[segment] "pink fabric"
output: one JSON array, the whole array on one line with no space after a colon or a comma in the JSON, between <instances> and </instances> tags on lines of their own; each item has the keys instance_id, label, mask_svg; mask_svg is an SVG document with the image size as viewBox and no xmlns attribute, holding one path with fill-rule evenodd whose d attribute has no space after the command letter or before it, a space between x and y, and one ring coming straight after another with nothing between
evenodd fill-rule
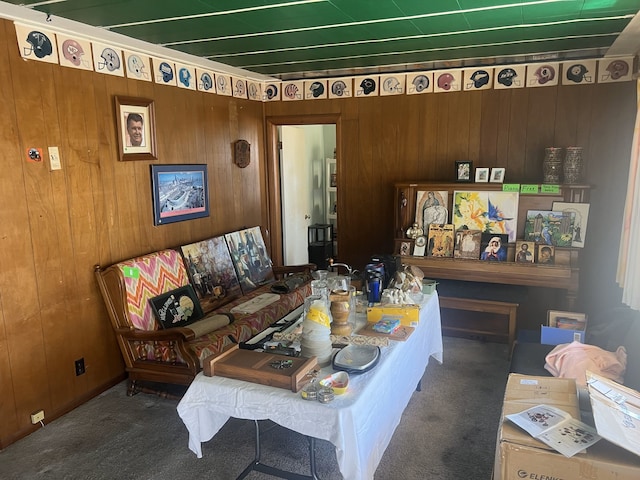
<instances>
[{"instance_id":1,"label":"pink fabric","mask_svg":"<svg viewBox=\"0 0 640 480\"><path fill-rule=\"evenodd\" d=\"M622 345L614 352L610 352L593 345L584 344L575 341L569 344L562 344L555 347L546 357L545 369L556 377L565 378L575 378L578 385L586 386L586 377L585 372L588 370L599 375L623 384L627 360L626 349Z\"/></svg>"}]
</instances>

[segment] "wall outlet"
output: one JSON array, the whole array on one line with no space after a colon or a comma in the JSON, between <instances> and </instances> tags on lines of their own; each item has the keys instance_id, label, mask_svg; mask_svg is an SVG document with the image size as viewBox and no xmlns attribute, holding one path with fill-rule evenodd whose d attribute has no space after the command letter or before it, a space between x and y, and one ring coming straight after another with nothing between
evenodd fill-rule
<instances>
[{"instance_id":1,"label":"wall outlet","mask_svg":"<svg viewBox=\"0 0 640 480\"><path fill-rule=\"evenodd\" d=\"M85 373L85 367L84 358L81 358L75 361L75 370L76 376L79 376Z\"/></svg>"},{"instance_id":2,"label":"wall outlet","mask_svg":"<svg viewBox=\"0 0 640 480\"><path fill-rule=\"evenodd\" d=\"M31 422L32 424L36 424L41 422L44 420L45 416L44 410L40 410L31 414Z\"/></svg>"}]
</instances>

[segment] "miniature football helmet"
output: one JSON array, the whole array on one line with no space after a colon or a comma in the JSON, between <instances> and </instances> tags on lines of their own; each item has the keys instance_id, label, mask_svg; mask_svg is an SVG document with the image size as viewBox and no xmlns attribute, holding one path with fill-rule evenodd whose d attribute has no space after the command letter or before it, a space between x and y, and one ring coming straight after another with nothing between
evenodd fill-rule
<instances>
[{"instance_id":1,"label":"miniature football helmet","mask_svg":"<svg viewBox=\"0 0 640 480\"><path fill-rule=\"evenodd\" d=\"M498 83L508 87L512 86L517 75L516 71L512 68L503 68L498 74L497 79Z\"/></svg>"},{"instance_id":2,"label":"miniature football helmet","mask_svg":"<svg viewBox=\"0 0 640 480\"><path fill-rule=\"evenodd\" d=\"M473 83L473 87L477 89L481 88L489 83L490 77L489 73L485 70L476 70L471 76L470 78Z\"/></svg>"},{"instance_id":3,"label":"miniature football helmet","mask_svg":"<svg viewBox=\"0 0 640 480\"><path fill-rule=\"evenodd\" d=\"M425 75L418 75L413 79L412 84L414 85L416 92L421 92L428 88L429 88L430 82L429 78Z\"/></svg>"},{"instance_id":4,"label":"miniature football helmet","mask_svg":"<svg viewBox=\"0 0 640 480\"><path fill-rule=\"evenodd\" d=\"M336 95L337 96L343 96L347 87L346 83L341 80L339 80L332 83L331 90L332 94Z\"/></svg>"},{"instance_id":5,"label":"miniature football helmet","mask_svg":"<svg viewBox=\"0 0 640 480\"><path fill-rule=\"evenodd\" d=\"M445 90L449 90L451 89L454 78L450 73L444 73L438 76L437 82L438 88Z\"/></svg>"},{"instance_id":6,"label":"miniature football helmet","mask_svg":"<svg viewBox=\"0 0 640 480\"><path fill-rule=\"evenodd\" d=\"M191 81L191 73L187 68L183 67L179 69L179 80L182 85L186 87L190 87Z\"/></svg>"},{"instance_id":7,"label":"miniature football helmet","mask_svg":"<svg viewBox=\"0 0 640 480\"><path fill-rule=\"evenodd\" d=\"M100 56L103 60L98 63L98 68L101 70L105 68L109 71L114 71L120 69L121 65L120 57L114 49L108 47L104 48Z\"/></svg>"},{"instance_id":8,"label":"miniature football helmet","mask_svg":"<svg viewBox=\"0 0 640 480\"><path fill-rule=\"evenodd\" d=\"M537 78L539 84L543 85L550 81L552 81L555 77L555 68L550 65L542 65L536 69L534 74Z\"/></svg>"},{"instance_id":9,"label":"miniature football helmet","mask_svg":"<svg viewBox=\"0 0 640 480\"><path fill-rule=\"evenodd\" d=\"M24 53L26 57L32 53L38 58L43 58L46 56L51 55L53 51L53 47L51 41L44 33L37 31L32 31L27 35L26 42L30 44L30 47L24 47Z\"/></svg>"},{"instance_id":10,"label":"miniature football helmet","mask_svg":"<svg viewBox=\"0 0 640 480\"><path fill-rule=\"evenodd\" d=\"M567 79L575 83L580 83L584 80L588 82L591 82L590 76L587 76L588 70L585 65L581 64L574 64L567 69L566 74Z\"/></svg>"},{"instance_id":11,"label":"miniature football helmet","mask_svg":"<svg viewBox=\"0 0 640 480\"><path fill-rule=\"evenodd\" d=\"M360 86L364 95L368 95L375 91L376 87L376 82L371 78L364 78L360 84Z\"/></svg>"},{"instance_id":12,"label":"miniature football helmet","mask_svg":"<svg viewBox=\"0 0 640 480\"><path fill-rule=\"evenodd\" d=\"M629 73L629 66L627 62L622 60L614 60L608 65L606 69L609 73L612 80L617 80L625 76Z\"/></svg>"},{"instance_id":13,"label":"miniature football helmet","mask_svg":"<svg viewBox=\"0 0 640 480\"><path fill-rule=\"evenodd\" d=\"M81 56L84 55L84 49L76 40L68 39L63 42L62 47L63 57L76 66L80 66L81 62Z\"/></svg>"},{"instance_id":14,"label":"miniature football helmet","mask_svg":"<svg viewBox=\"0 0 640 480\"><path fill-rule=\"evenodd\" d=\"M132 74L139 78L148 78L148 74L144 71L145 67L144 63L138 55L133 54L128 57L127 62L127 71Z\"/></svg>"},{"instance_id":15,"label":"miniature football helmet","mask_svg":"<svg viewBox=\"0 0 640 480\"><path fill-rule=\"evenodd\" d=\"M395 77L390 77L386 79L385 80L383 84L383 90L388 93L401 93L401 89L399 80Z\"/></svg>"},{"instance_id":16,"label":"miniature football helmet","mask_svg":"<svg viewBox=\"0 0 640 480\"><path fill-rule=\"evenodd\" d=\"M273 84L269 84L265 89L265 93L268 100L271 100L277 97L278 93L278 88L277 86Z\"/></svg>"},{"instance_id":17,"label":"miniature football helmet","mask_svg":"<svg viewBox=\"0 0 640 480\"><path fill-rule=\"evenodd\" d=\"M324 94L325 88L322 82L313 82L310 86L309 88L314 98L317 98Z\"/></svg>"}]
</instances>

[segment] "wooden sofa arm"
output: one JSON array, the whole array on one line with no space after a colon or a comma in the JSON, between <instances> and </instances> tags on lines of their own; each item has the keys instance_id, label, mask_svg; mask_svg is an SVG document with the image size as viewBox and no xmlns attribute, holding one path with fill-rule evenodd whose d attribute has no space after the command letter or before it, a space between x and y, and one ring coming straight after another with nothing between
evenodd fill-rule
<instances>
[{"instance_id":1,"label":"wooden sofa arm","mask_svg":"<svg viewBox=\"0 0 640 480\"><path fill-rule=\"evenodd\" d=\"M122 328L116 330L116 333L128 347L133 368L137 362L147 362L147 360L136 354L140 345L148 345L152 348L168 349L170 351L169 360L165 361L157 359L153 362L157 364L173 365L180 364L178 360L178 352L189 370L194 376L200 369L200 361L191 348L187 347L187 342L195 338L194 334L190 329L177 327L172 329L148 331ZM156 358L161 357L156 352Z\"/></svg>"},{"instance_id":2,"label":"wooden sofa arm","mask_svg":"<svg viewBox=\"0 0 640 480\"><path fill-rule=\"evenodd\" d=\"M146 341L168 341L187 342L193 340L195 337L193 331L187 328L179 327L163 330L154 330L148 331L136 329L131 329L121 328L115 331L117 334L121 335L125 338L133 340Z\"/></svg>"},{"instance_id":3,"label":"wooden sofa arm","mask_svg":"<svg viewBox=\"0 0 640 480\"><path fill-rule=\"evenodd\" d=\"M304 273L311 274L311 272L317 270L317 265L311 263L307 264L296 265L286 266L272 266L272 270L276 278L280 279L288 275L296 273Z\"/></svg>"}]
</instances>

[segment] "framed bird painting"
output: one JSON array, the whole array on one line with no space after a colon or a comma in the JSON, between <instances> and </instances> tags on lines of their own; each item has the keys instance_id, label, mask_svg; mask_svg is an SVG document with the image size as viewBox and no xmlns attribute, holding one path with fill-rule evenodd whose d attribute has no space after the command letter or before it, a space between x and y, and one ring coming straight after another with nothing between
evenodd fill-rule
<instances>
[{"instance_id":1,"label":"framed bird painting","mask_svg":"<svg viewBox=\"0 0 640 480\"><path fill-rule=\"evenodd\" d=\"M517 221L519 196L518 192L488 191L454 191L452 220L456 232L460 229L477 230L487 233L504 234L508 235L509 242L515 242L517 235Z\"/></svg>"}]
</instances>

